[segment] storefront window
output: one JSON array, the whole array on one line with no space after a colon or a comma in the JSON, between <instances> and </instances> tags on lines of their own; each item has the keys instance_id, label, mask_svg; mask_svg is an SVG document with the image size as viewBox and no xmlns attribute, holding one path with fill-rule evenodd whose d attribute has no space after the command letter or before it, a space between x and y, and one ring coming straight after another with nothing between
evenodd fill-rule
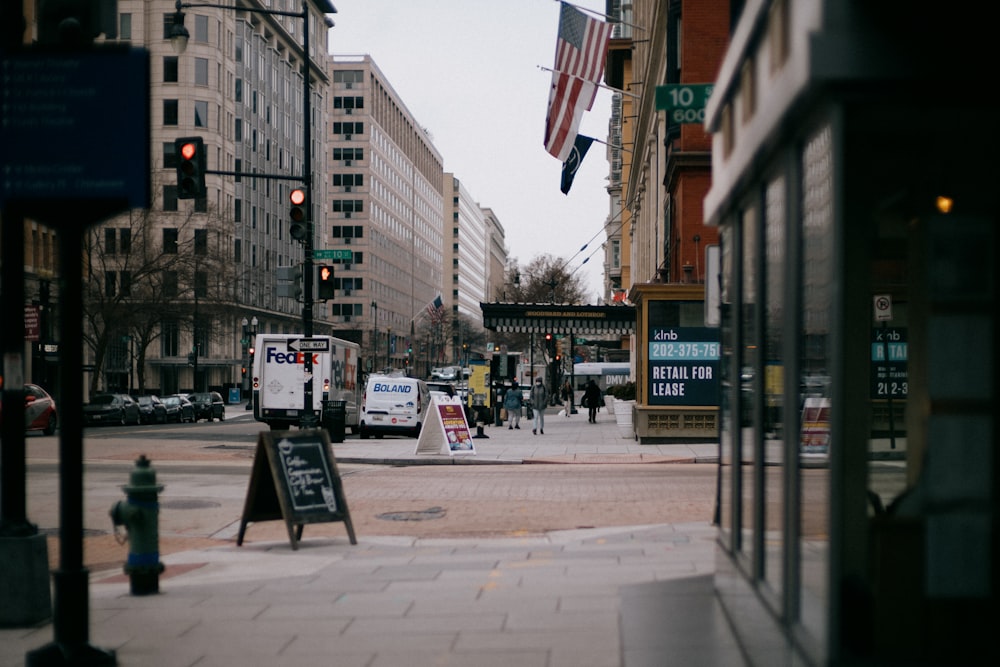
<instances>
[{"instance_id":1,"label":"storefront window","mask_svg":"<svg viewBox=\"0 0 1000 667\"><path fill-rule=\"evenodd\" d=\"M738 546L748 559L753 554L754 509L759 487L755 482L756 466L759 459L757 448L759 424L755 423L756 403L759 397L760 343L758 332L758 278L757 273L759 246L758 239L758 217L755 209L749 207L742 215L742 275L740 309L741 344L740 361L740 410L742 425L740 430L739 463L741 509L739 519L742 537Z\"/></svg>"},{"instance_id":2,"label":"storefront window","mask_svg":"<svg viewBox=\"0 0 1000 667\"><path fill-rule=\"evenodd\" d=\"M721 377L720 416L720 471L717 516L720 529L720 538L727 548L732 548L733 530L732 484L734 439L739 431L738 419L734 414L737 404L733 393L739 389L739 375L734 368L737 358L734 352L735 323L733 319L735 294L734 228L728 225L720 228L720 263L721 267L720 302L721 356L720 365Z\"/></svg>"},{"instance_id":3,"label":"storefront window","mask_svg":"<svg viewBox=\"0 0 1000 667\"><path fill-rule=\"evenodd\" d=\"M834 248L832 129L825 125L806 142L802 158L802 183L801 312L800 371L799 384L801 417L799 439L801 504L799 556L801 585L799 595L800 622L820 644L826 645L826 611L829 607L828 575L829 571L830 497L829 457L831 402L830 381L832 317L835 293L832 246Z\"/></svg>"},{"instance_id":4,"label":"storefront window","mask_svg":"<svg viewBox=\"0 0 1000 667\"><path fill-rule=\"evenodd\" d=\"M765 506L764 515L765 530L763 567L765 579L774 592L782 589L783 556L786 540L783 529L785 509L783 480L786 471L783 406L785 345L783 340L786 249L786 180L780 175L767 185L765 193L765 273L764 344L763 393L764 401L762 423L766 464L763 477Z\"/></svg>"}]
</instances>

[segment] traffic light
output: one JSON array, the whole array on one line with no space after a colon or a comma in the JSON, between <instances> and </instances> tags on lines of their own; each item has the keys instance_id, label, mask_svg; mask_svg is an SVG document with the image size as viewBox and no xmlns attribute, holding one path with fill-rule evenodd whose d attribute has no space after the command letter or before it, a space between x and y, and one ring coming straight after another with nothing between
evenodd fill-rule
<instances>
[{"instance_id":1,"label":"traffic light","mask_svg":"<svg viewBox=\"0 0 1000 667\"><path fill-rule=\"evenodd\" d=\"M202 198L206 196L205 178L206 164L206 152L202 137L188 137L175 139L175 152L177 160L176 168L177 180L177 199L191 199Z\"/></svg>"},{"instance_id":2,"label":"traffic light","mask_svg":"<svg viewBox=\"0 0 1000 667\"><path fill-rule=\"evenodd\" d=\"M333 266L325 265L319 265L317 268L317 299L322 300L333 300L335 295L334 278L334 270Z\"/></svg>"},{"instance_id":3,"label":"traffic light","mask_svg":"<svg viewBox=\"0 0 1000 667\"><path fill-rule=\"evenodd\" d=\"M291 203L290 216L291 221L290 232L291 237L298 241L302 241L306 238L307 232L307 224L308 214L306 208L307 195L305 186L301 186L291 190L289 197Z\"/></svg>"}]
</instances>

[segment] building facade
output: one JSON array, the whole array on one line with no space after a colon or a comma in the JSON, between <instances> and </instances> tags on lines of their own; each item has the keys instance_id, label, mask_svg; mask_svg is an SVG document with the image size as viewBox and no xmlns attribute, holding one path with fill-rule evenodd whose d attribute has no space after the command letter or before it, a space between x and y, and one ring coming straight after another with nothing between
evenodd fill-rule
<instances>
[{"instance_id":1,"label":"building facade","mask_svg":"<svg viewBox=\"0 0 1000 667\"><path fill-rule=\"evenodd\" d=\"M176 10L174 1L119 1L117 42L149 50L151 67L151 173L153 197L151 209L117 216L89 234L85 302L87 362L92 369L91 390L142 390L163 393L242 386L249 348L246 322L255 322L258 332L302 331L302 303L279 295L274 277L277 267L299 265L303 259L303 247L288 232L289 193L309 170L312 175L313 221L323 220L326 211L325 178L327 168L322 133L329 87L326 49L329 14L337 10L327 1L308 2L311 161L304 164L304 22L301 17L266 14L272 3L249 2L244 9L197 7L182 12L190 38L183 53L177 53L170 39ZM175 139L193 136L203 138L207 156L206 192L194 199L180 199L177 192ZM318 334L328 330L321 311L316 318Z\"/></svg>"},{"instance_id":2,"label":"building facade","mask_svg":"<svg viewBox=\"0 0 1000 667\"><path fill-rule=\"evenodd\" d=\"M332 59L332 87L327 128L329 218L320 233L320 247L352 250L352 260L335 263L337 298L327 306L334 325L335 335L363 343L372 369L408 367L427 347L418 344L427 334L418 332L426 306L443 290L446 198L442 157L424 128L415 119L370 56L336 56Z\"/></svg>"},{"instance_id":3,"label":"building facade","mask_svg":"<svg viewBox=\"0 0 1000 667\"><path fill-rule=\"evenodd\" d=\"M1000 655L993 633L1000 618L1000 520L997 390L1000 371L995 300L998 281L997 102L977 95L927 96L927 91L980 88L992 59L993 30L983 14L943 6L918 14L902 3L763 0L741 4L705 118L713 137L713 184L705 200L705 215L721 236L722 402L720 500L715 589L752 664L870 665L875 664L965 665L998 663ZM960 137L959 127L975 133L975 142Z\"/></svg>"}]
</instances>

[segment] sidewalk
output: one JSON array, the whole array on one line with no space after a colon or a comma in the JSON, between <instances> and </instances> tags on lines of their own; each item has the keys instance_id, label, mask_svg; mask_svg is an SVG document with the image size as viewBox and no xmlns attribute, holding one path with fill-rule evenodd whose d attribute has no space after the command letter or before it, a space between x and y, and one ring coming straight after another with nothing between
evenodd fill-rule
<instances>
[{"instance_id":1,"label":"sidewalk","mask_svg":"<svg viewBox=\"0 0 1000 667\"><path fill-rule=\"evenodd\" d=\"M305 538L293 552L288 540L214 546L165 555L159 595L132 596L121 572L91 573L89 639L91 646L116 652L118 665L224 667L336 664L340 667L510 667L660 667L664 665L744 665L712 590L716 529L707 522L569 530L522 538L472 539L425 539L359 536L355 546L346 538ZM353 436L333 447L338 462L416 464L670 463L715 461L715 445L644 445L620 436L613 417L602 409L597 424L588 424L585 411L567 418L547 413L544 435L532 435L530 422L522 418L520 430L486 426L473 455L415 455L417 440L396 438L360 440ZM50 622L37 628L0 630L0 667L23 666L25 654L54 640Z\"/></svg>"}]
</instances>

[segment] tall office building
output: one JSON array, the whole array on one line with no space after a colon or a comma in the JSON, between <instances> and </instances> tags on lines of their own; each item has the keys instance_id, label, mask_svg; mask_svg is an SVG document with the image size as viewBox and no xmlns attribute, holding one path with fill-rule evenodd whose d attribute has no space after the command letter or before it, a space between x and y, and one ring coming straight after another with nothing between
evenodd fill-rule
<instances>
[{"instance_id":1,"label":"tall office building","mask_svg":"<svg viewBox=\"0 0 1000 667\"><path fill-rule=\"evenodd\" d=\"M332 90L328 105L327 144L328 170L326 176L329 214L319 236L321 246L332 249L351 249L351 260L339 260L335 265L336 299L326 305L337 336L361 342L371 368L418 366L422 373L429 351L427 306L442 292L444 223L443 160L426 130L418 123L370 56L334 56L332 60Z\"/></svg>"},{"instance_id":2,"label":"tall office building","mask_svg":"<svg viewBox=\"0 0 1000 667\"><path fill-rule=\"evenodd\" d=\"M94 367L94 389L138 389L135 375L143 379L144 389L167 393L182 390L247 386L241 370L248 362L247 332L301 332L302 305L294 298L279 296L274 275L277 267L301 264L304 248L288 232L289 192L304 174L303 17L266 14L267 10L294 11L301 7L291 2L244 2L243 8L195 7L182 11L190 42L180 54L170 40L176 9L173 0L118 0L118 42L146 49L151 56L151 175L154 198L150 209L120 215L94 230L88 249L87 363ZM313 220L322 221L326 205L326 154L322 146L328 83L327 30L331 24L325 15L337 11L328 0L308 2ZM196 199L178 199L174 139L193 136L202 137L207 155L206 193ZM324 333L321 308L316 310L317 333Z\"/></svg>"}]
</instances>

